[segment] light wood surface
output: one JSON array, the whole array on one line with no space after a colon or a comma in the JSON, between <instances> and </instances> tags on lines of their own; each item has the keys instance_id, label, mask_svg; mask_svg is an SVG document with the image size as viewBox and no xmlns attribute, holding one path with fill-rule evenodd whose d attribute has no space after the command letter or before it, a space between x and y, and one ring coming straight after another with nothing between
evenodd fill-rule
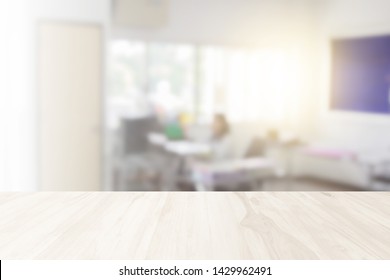
<instances>
[{"instance_id":1,"label":"light wood surface","mask_svg":"<svg viewBox=\"0 0 390 280\"><path fill-rule=\"evenodd\" d=\"M20 194L0 194L0 259L162 259L351 259L390 259L390 193L42 193Z\"/></svg>"}]
</instances>

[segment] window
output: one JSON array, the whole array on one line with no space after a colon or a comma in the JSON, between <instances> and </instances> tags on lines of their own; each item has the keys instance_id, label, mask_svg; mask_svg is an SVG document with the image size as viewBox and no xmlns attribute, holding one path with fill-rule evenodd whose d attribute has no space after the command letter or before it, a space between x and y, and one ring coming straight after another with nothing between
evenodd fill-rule
<instances>
[{"instance_id":1,"label":"window","mask_svg":"<svg viewBox=\"0 0 390 280\"><path fill-rule=\"evenodd\" d=\"M285 85L285 79L280 75L286 74L284 70L286 61L282 53L277 51L232 49L230 48L202 47L200 51L201 62L199 102L200 116L205 120L209 120L215 112L225 112L233 122L250 121L255 121L261 119L269 121L278 121L284 117L284 96L283 85Z\"/></svg>"},{"instance_id":2,"label":"window","mask_svg":"<svg viewBox=\"0 0 390 280\"><path fill-rule=\"evenodd\" d=\"M286 96L288 76L292 74L286 71L288 65L285 54L281 51L244 49L237 48L204 46L198 47L191 45L152 43L148 44L139 42L115 41L112 45L112 55L110 87L110 96L133 99L137 96L146 99L156 98L179 110L184 111L197 117L197 122L210 122L214 114L218 112L225 113L231 121L236 122L254 121L263 120L277 124L285 118ZM136 107L127 106L126 111L139 110L143 107L136 103Z\"/></svg>"},{"instance_id":3,"label":"window","mask_svg":"<svg viewBox=\"0 0 390 280\"><path fill-rule=\"evenodd\" d=\"M225 103L225 85L224 83L226 79L226 53L222 48L208 47L200 48L200 63L199 80L200 84L198 101L199 115L201 122L209 122L212 118L213 114L220 111L223 111Z\"/></svg>"},{"instance_id":4,"label":"window","mask_svg":"<svg viewBox=\"0 0 390 280\"><path fill-rule=\"evenodd\" d=\"M111 44L110 75L110 96L123 97L132 96L143 93L145 91L146 81L146 61L145 57L146 53L146 44L138 42L117 41Z\"/></svg>"},{"instance_id":5,"label":"window","mask_svg":"<svg viewBox=\"0 0 390 280\"><path fill-rule=\"evenodd\" d=\"M145 92L147 84L146 73L146 44L139 42L130 42L123 40L113 42L110 46L109 75L108 87L109 87L107 102L108 100L108 126L114 129L118 128L122 118L136 117L143 116L150 113L150 107L145 96Z\"/></svg>"},{"instance_id":6,"label":"window","mask_svg":"<svg viewBox=\"0 0 390 280\"><path fill-rule=\"evenodd\" d=\"M149 48L148 65L148 93L153 96L158 95L170 99L172 104L174 98L174 103L182 110L193 114L195 111L195 47L186 45L158 44L151 44Z\"/></svg>"}]
</instances>

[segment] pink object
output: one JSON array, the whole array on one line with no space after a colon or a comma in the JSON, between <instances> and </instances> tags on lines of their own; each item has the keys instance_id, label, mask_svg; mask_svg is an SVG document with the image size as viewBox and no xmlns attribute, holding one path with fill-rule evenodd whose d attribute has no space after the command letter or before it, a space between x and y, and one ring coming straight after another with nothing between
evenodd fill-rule
<instances>
[{"instance_id":1,"label":"pink object","mask_svg":"<svg viewBox=\"0 0 390 280\"><path fill-rule=\"evenodd\" d=\"M305 151L306 154L310 156L320 157L325 158L337 160L345 159L349 159L353 160L357 158L357 156L355 152L348 150L339 149L323 148L307 148Z\"/></svg>"}]
</instances>

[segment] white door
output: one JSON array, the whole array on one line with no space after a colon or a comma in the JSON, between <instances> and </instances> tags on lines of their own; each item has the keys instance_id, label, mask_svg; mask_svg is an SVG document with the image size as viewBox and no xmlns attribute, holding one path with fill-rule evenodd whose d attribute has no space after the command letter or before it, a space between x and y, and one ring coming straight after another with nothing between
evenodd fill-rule
<instances>
[{"instance_id":1,"label":"white door","mask_svg":"<svg viewBox=\"0 0 390 280\"><path fill-rule=\"evenodd\" d=\"M38 37L38 103L39 118L38 122L39 130L39 150L40 189L44 191L97 191L101 189L102 167L102 115L101 107L102 95L102 34L100 26L68 23L44 23L39 26Z\"/></svg>"}]
</instances>

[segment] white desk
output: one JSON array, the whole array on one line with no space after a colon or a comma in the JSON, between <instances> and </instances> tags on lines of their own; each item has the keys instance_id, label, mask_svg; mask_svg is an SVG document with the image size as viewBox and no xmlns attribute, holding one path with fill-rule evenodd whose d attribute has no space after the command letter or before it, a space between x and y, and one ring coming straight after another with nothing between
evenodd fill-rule
<instances>
[{"instance_id":1,"label":"white desk","mask_svg":"<svg viewBox=\"0 0 390 280\"><path fill-rule=\"evenodd\" d=\"M189 157L190 156L208 155L211 151L211 147L209 145L205 144L187 141L176 141L174 142L169 142L165 144L165 147L166 151L173 153L179 156Z\"/></svg>"},{"instance_id":2,"label":"white desk","mask_svg":"<svg viewBox=\"0 0 390 280\"><path fill-rule=\"evenodd\" d=\"M190 141L169 141L164 134L154 133L150 133L148 136L149 143L156 146L161 147L166 151L173 154L184 157L203 155L208 155L211 151L211 147L207 144Z\"/></svg>"},{"instance_id":3,"label":"white desk","mask_svg":"<svg viewBox=\"0 0 390 280\"><path fill-rule=\"evenodd\" d=\"M157 146L163 147L168 141L168 140L164 134L156 133L152 133L148 134L148 140L150 144Z\"/></svg>"},{"instance_id":4,"label":"white desk","mask_svg":"<svg viewBox=\"0 0 390 280\"><path fill-rule=\"evenodd\" d=\"M192 175L198 191L214 191L215 186L222 185L228 187L233 187L241 184L248 183L250 184L258 181L269 175L274 173L275 169L275 164L272 160L265 158L257 158L255 159L243 159L212 163L202 163L194 165L193 168Z\"/></svg>"},{"instance_id":5,"label":"white desk","mask_svg":"<svg viewBox=\"0 0 390 280\"><path fill-rule=\"evenodd\" d=\"M240 159L221 162L203 163L191 164L191 179L195 184L197 191L213 191L216 186L221 186L232 187L246 183L253 183L265 178L264 176L272 174L275 170L275 164L272 160L265 158L258 158L254 159ZM192 157L201 156L208 156L211 152L211 146L206 144L188 141L170 141L162 134L153 133L149 135L149 142L155 146L162 147L165 151L178 157L182 163L182 161Z\"/></svg>"}]
</instances>

